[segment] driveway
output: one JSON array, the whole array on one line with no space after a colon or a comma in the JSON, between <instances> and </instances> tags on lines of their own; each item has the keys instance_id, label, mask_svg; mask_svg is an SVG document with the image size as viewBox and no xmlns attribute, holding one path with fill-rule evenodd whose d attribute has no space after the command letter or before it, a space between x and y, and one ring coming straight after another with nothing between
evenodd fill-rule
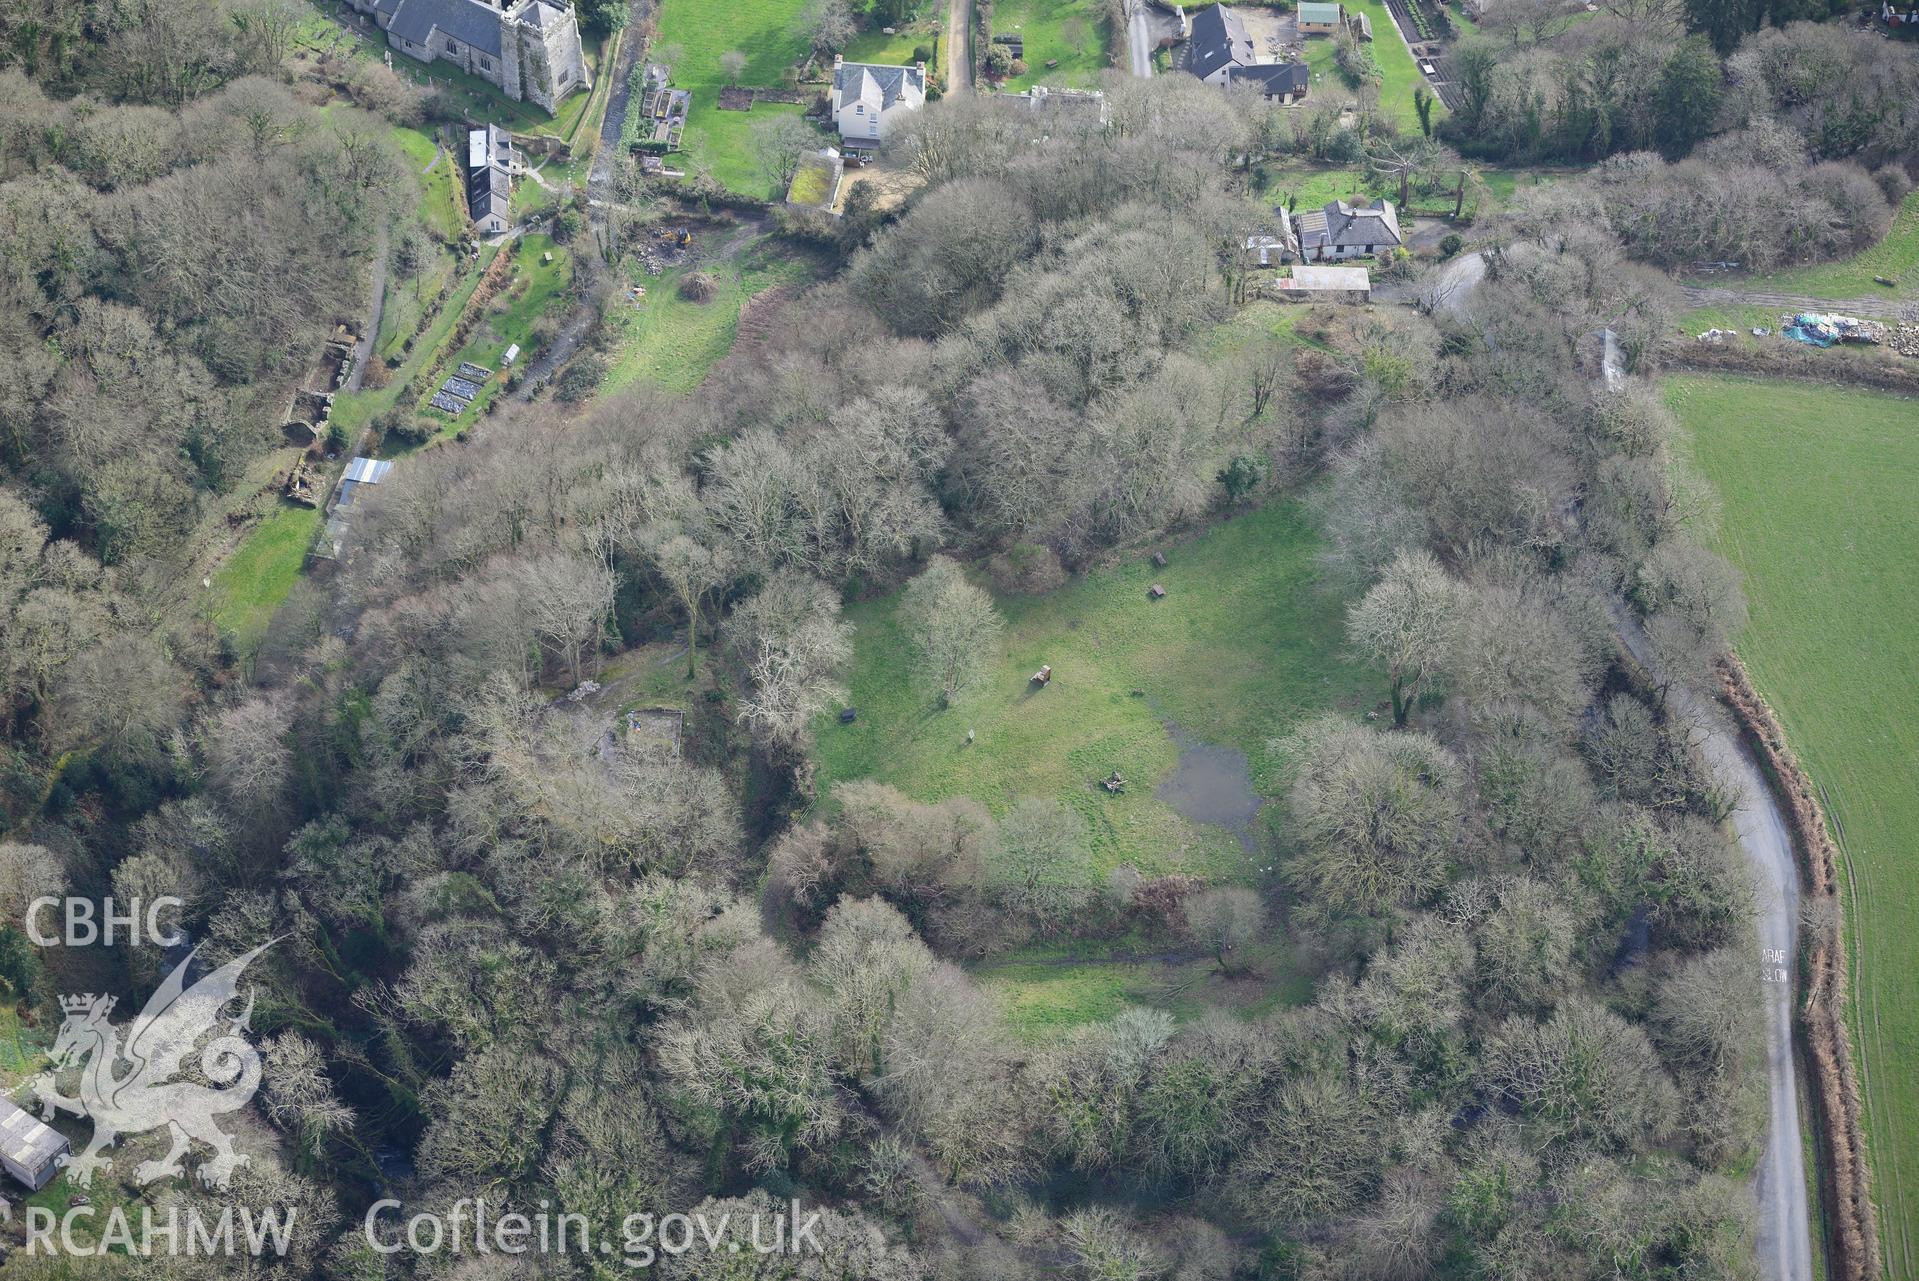
<instances>
[{"instance_id":1,"label":"driveway","mask_svg":"<svg viewBox=\"0 0 1919 1281\"><path fill-rule=\"evenodd\" d=\"M1676 684L1670 696L1677 714L1703 720L1708 727L1701 747L1707 763L1722 779L1737 783L1742 798L1731 819L1739 844L1752 871L1758 902L1757 932L1761 955L1753 959L1754 980L1760 984L1766 1013L1765 1052L1770 1098L1765 1150L1753 1184L1759 1207L1756 1253L1761 1274L1771 1281L1812 1281L1809 1202L1804 1168L1793 1040L1793 977L1797 972L1798 872L1787 825L1763 774L1747 750L1719 720L1699 718L1696 698ZM1642 628L1622 612L1617 615L1621 638L1633 657L1656 675Z\"/></svg>"}]
</instances>

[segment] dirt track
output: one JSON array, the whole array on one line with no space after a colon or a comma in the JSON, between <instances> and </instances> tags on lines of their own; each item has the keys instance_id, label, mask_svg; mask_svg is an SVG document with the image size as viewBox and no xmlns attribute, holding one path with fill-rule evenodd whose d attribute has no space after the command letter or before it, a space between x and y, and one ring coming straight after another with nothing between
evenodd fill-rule
<instances>
[{"instance_id":1,"label":"dirt track","mask_svg":"<svg viewBox=\"0 0 1919 1281\"><path fill-rule=\"evenodd\" d=\"M1786 312L1812 311L1896 320L1903 298L1890 291L1883 295L1849 299L1822 299L1806 295L1682 284L1681 289L1688 302L1694 307L1763 306Z\"/></svg>"}]
</instances>

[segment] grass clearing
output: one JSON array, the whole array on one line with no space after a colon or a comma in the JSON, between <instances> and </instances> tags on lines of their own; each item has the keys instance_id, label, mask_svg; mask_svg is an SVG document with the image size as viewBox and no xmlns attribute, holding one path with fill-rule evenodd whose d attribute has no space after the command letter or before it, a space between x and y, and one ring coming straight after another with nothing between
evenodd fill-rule
<instances>
[{"instance_id":1,"label":"grass clearing","mask_svg":"<svg viewBox=\"0 0 1919 1281\"><path fill-rule=\"evenodd\" d=\"M1107 53L1110 37L1105 6L1097 0L1006 0L994 6L991 25L994 35L1022 35L1026 75L1007 78L1003 88L1018 93L1037 83L1055 87L1095 88L1100 73L1110 65ZM1057 61L1058 66L1048 69L1047 61Z\"/></svg>"},{"instance_id":2,"label":"grass clearing","mask_svg":"<svg viewBox=\"0 0 1919 1281\"><path fill-rule=\"evenodd\" d=\"M426 134L414 129L396 127L391 132L422 186L422 200L419 212L420 221L445 241L455 241L465 232L467 224L463 195L461 191L461 158L451 150L436 150L441 144Z\"/></svg>"},{"instance_id":3,"label":"grass clearing","mask_svg":"<svg viewBox=\"0 0 1919 1281\"><path fill-rule=\"evenodd\" d=\"M1919 934L1919 892L1911 878L1912 850L1919 841L1919 793L1913 788L1912 765L1919 753L1919 606L1912 570L1919 562L1919 523L1911 498L1919 489L1919 401L1814 384L1686 375L1667 380L1666 395L1686 429L1685 452L1719 492L1723 508L1717 545L1744 571L1752 618L1737 646L1825 798L1845 852L1852 970L1852 1025L1866 1091L1873 1187L1891 1275L1907 1275L1919 1225L1919 1077L1910 1068L1919 1045L1919 968L1912 964L1912 939Z\"/></svg>"},{"instance_id":4,"label":"grass clearing","mask_svg":"<svg viewBox=\"0 0 1919 1281\"><path fill-rule=\"evenodd\" d=\"M1266 743L1311 713L1332 708L1355 712L1375 699L1377 681L1345 657L1342 599L1317 582L1318 538L1300 504L1285 499L1166 548L1169 565L1157 569L1142 557L1093 572L1043 596L998 599L1007 627L1000 651L985 680L944 712L912 673L910 648L897 616L898 594L854 606L855 658L848 684L860 719L845 727L829 719L819 732L822 788L842 780L874 777L924 801L965 794L1002 813L1023 796L1058 797L1085 817L1101 868L1130 864L1150 874L1178 871L1241 881L1254 876L1254 862L1226 829L1189 822L1154 794L1180 758L1168 722L1195 739L1245 751L1255 792L1270 796L1276 785ZM1132 784L1124 794L1108 795L1096 782L1116 767ZM1036 691L1027 679L1043 662L1055 668L1052 684ZM1167 599L1150 601L1147 586L1163 582Z\"/></svg>"},{"instance_id":5,"label":"grass clearing","mask_svg":"<svg viewBox=\"0 0 1919 1281\"><path fill-rule=\"evenodd\" d=\"M762 245L749 248L732 262L704 266L720 286L716 297L702 304L680 298L677 288L685 270L672 271L656 277L635 269L629 278L648 292L637 306L623 299L615 302L606 325L616 335L601 393L612 393L644 380L677 392L689 392L703 380L709 368L732 349L742 308L749 299L775 286L800 283L812 278L813 265Z\"/></svg>"},{"instance_id":6,"label":"grass clearing","mask_svg":"<svg viewBox=\"0 0 1919 1281\"><path fill-rule=\"evenodd\" d=\"M275 612L290 593L303 568L306 554L323 519L321 511L282 500L213 575L211 611L215 625L241 657L250 656L263 638Z\"/></svg>"},{"instance_id":7,"label":"grass clearing","mask_svg":"<svg viewBox=\"0 0 1919 1281\"><path fill-rule=\"evenodd\" d=\"M1014 1035L1030 1043L1054 1040L1080 1026L1110 1019L1130 1006L1150 1006L1168 1010L1182 1022L1216 1008L1251 1017L1311 1000L1313 978L1299 966L1284 932L1273 927L1235 954L1234 961L1249 971L1229 977L1220 975L1210 957L1188 958L1178 954L1153 954L1150 944L1125 940L1107 956L1076 956L1040 946L971 969L982 989L995 997Z\"/></svg>"},{"instance_id":8,"label":"grass clearing","mask_svg":"<svg viewBox=\"0 0 1919 1281\"><path fill-rule=\"evenodd\" d=\"M927 60L929 77L937 77L942 67L940 45L940 15L937 11L930 16L896 27L895 34L888 36L879 24L857 34L844 53L846 60L884 65L912 65L914 48L925 47L934 55Z\"/></svg>"}]
</instances>

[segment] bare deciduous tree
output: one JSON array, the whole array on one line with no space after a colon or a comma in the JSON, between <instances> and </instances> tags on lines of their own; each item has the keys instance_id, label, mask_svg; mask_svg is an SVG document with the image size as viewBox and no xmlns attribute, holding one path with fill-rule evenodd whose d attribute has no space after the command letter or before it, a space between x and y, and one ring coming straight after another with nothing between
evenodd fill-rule
<instances>
[{"instance_id":1,"label":"bare deciduous tree","mask_svg":"<svg viewBox=\"0 0 1919 1281\"><path fill-rule=\"evenodd\" d=\"M919 668L937 687L943 707L980 678L994 658L1003 625L988 593L968 581L958 564L945 557L935 557L924 571L910 583L901 597L900 614L917 653Z\"/></svg>"}]
</instances>

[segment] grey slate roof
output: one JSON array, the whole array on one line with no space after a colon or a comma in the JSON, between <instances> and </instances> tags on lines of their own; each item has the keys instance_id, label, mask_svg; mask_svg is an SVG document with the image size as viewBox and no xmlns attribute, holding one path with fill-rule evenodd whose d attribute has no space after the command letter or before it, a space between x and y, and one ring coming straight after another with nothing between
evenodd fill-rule
<instances>
[{"instance_id":1,"label":"grey slate roof","mask_svg":"<svg viewBox=\"0 0 1919 1281\"><path fill-rule=\"evenodd\" d=\"M1271 63L1248 66L1233 66L1228 73L1228 85L1250 85L1268 96L1299 95L1307 90L1309 79L1309 69L1305 63Z\"/></svg>"},{"instance_id":2,"label":"grey slate roof","mask_svg":"<svg viewBox=\"0 0 1919 1281\"><path fill-rule=\"evenodd\" d=\"M400 0L388 29L391 34L418 45L426 46L435 30L445 33L483 53L499 58L502 46L501 31L502 13L478 0Z\"/></svg>"},{"instance_id":3,"label":"grey slate roof","mask_svg":"<svg viewBox=\"0 0 1919 1281\"><path fill-rule=\"evenodd\" d=\"M1330 202L1321 209L1307 211L1299 216L1300 241L1303 249L1375 246L1393 247L1403 243L1393 205L1382 198L1364 206L1352 206L1343 201Z\"/></svg>"},{"instance_id":4,"label":"grey slate roof","mask_svg":"<svg viewBox=\"0 0 1919 1281\"><path fill-rule=\"evenodd\" d=\"M1241 19L1224 5L1216 3L1194 15L1191 21L1189 70L1203 80L1227 65L1249 64L1254 61L1253 45Z\"/></svg>"},{"instance_id":5,"label":"grey slate roof","mask_svg":"<svg viewBox=\"0 0 1919 1281\"><path fill-rule=\"evenodd\" d=\"M923 73L916 67L846 62L841 64L836 73L835 86L843 102L875 99L867 93L869 83L876 91L879 109L890 107L904 95L906 87L911 84L924 92Z\"/></svg>"},{"instance_id":6,"label":"grey slate roof","mask_svg":"<svg viewBox=\"0 0 1919 1281\"><path fill-rule=\"evenodd\" d=\"M530 7L525 16L536 29L543 31L550 29L563 17L561 10L545 3L536 3Z\"/></svg>"}]
</instances>

